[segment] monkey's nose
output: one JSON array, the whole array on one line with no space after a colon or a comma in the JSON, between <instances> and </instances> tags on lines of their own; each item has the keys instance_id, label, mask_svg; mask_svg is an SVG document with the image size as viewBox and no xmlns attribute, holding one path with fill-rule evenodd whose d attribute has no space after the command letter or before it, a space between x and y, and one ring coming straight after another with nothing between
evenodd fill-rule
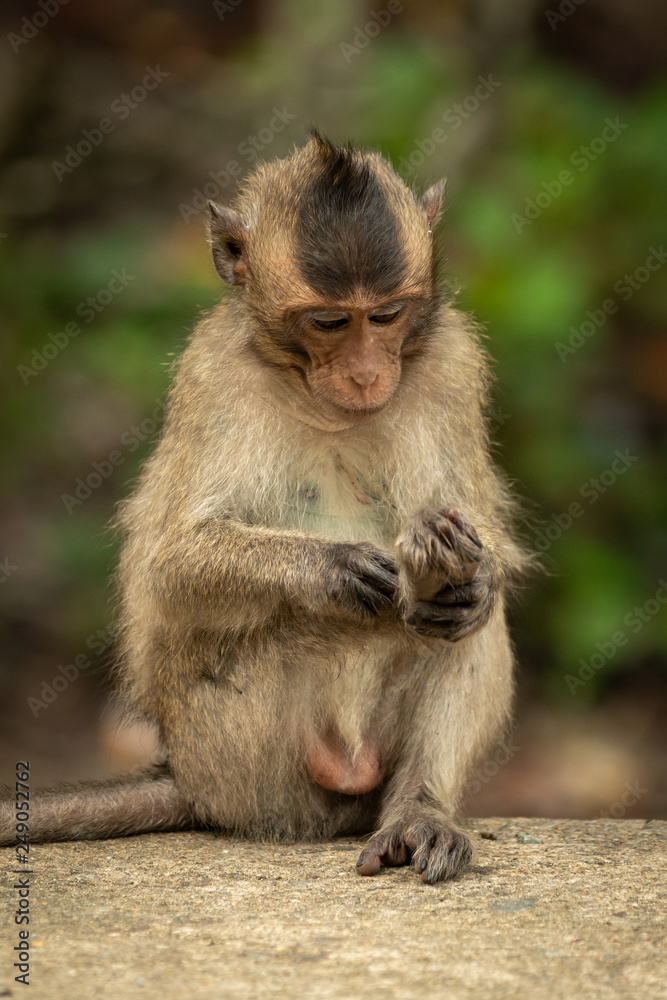
<instances>
[{"instance_id":1,"label":"monkey's nose","mask_svg":"<svg viewBox=\"0 0 667 1000\"><path fill-rule=\"evenodd\" d=\"M377 381L379 377L379 373L375 370L366 371L362 371L350 373L350 377L355 384L363 388L371 388Z\"/></svg>"},{"instance_id":2,"label":"monkey's nose","mask_svg":"<svg viewBox=\"0 0 667 1000\"><path fill-rule=\"evenodd\" d=\"M380 388L380 381L377 375L368 384L364 384L356 379L351 380L354 388L354 393L359 403L365 408L371 408L376 406L378 402L378 391Z\"/></svg>"}]
</instances>

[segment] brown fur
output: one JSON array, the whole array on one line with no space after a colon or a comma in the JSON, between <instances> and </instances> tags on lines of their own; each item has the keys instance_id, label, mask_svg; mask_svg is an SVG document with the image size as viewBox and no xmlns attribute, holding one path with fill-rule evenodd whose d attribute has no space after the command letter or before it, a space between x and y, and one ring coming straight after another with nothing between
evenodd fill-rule
<instances>
[{"instance_id":1,"label":"brown fur","mask_svg":"<svg viewBox=\"0 0 667 1000\"><path fill-rule=\"evenodd\" d=\"M406 305L392 329L373 327L373 309L383 302L364 288L344 302L315 295L297 266L299 233L294 213L300 192L330 154L317 137L289 159L260 166L248 180L234 209L214 208L211 227L217 269L238 291L201 321L178 365L162 439L119 518L125 541L119 572L123 623L122 684L130 709L157 722L173 780L195 823L260 838L319 838L378 829L358 865L368 875L384 864L413 862L426 881L454 875L470 857L470 844L450 823L469 769L507 722L512 692L512 656L504 618L504 595L529 562L510 534L514 506L506 485L490 460L484 417L489 381L487 360L469 320L437 299L430 228L439 212L442 187L431 188L420 205L386 163L374 154L349 154L373 172L406 248L404 278L392 297ZM351 310L351 326L333 349L323 336L322 359L307 327L311 309ZM371 365L385 378L373 399L381 408L372 413L355 377ZM436 573L438 586L419 592L428 573ZM107 832L127 832L110 823Z\"/></svg>"}]
</instances>

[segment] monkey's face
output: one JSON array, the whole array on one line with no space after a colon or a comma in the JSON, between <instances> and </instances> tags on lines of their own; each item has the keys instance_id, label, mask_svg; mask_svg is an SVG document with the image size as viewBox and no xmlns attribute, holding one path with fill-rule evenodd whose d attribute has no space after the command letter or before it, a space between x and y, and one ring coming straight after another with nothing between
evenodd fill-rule
<instances>
[{"instance_id":1,"label":"monkey's face","mask_svg":"<svg viewBox=\"0 0 667 1000\"><path fill-rule=\"evenodd\" d=\"M407 357L420 351L429 335L430 317L437 305L436 266L432 229L439 214L444 182L434 185L419 201L382 157L332 145L316 134L307 145L287 159L262 166L248 179L236 209L212 204L210 233L215 265L224 280L241 288L241 300L252 319L247 332L248 344L272 371L280 370L285 385L307 395L325 415L360 421L387 405L399 385Z\"/></svg>"},{"instance_id":2,"label":"monkey's face","mask_svg":"<svg viewBox=\"0 0 667 1000\"><path fill-rule=\"evenodd\" d=\"M415 339L418 319L423 310L419 302L413 299L375 302L362 301L352 304L319 305L287 316L288 343L284 346L289 352L306 388L323 410L341 413L362 420L383 408L392 397L400 381L404 354L410 351Z\"/></svg>"}]
</instances>

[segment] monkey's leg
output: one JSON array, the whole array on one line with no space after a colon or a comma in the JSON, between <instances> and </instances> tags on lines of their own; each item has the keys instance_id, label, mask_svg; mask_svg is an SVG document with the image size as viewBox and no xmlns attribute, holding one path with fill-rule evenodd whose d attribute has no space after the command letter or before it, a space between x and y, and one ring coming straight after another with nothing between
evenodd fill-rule
<instances>
[{"instance_id":1,"label":"monkey's leg","mask_svg":"<svg viewBox=\"0 0 667 1000\"><path fill-rule=\"evenodd\" d=\"M470 839L453 824L452 817L465 786L466 777L471 766L502 730L508 716L512 697L512 654L501 608L484 629L458 644L438 647L436 641L431 644L432 656L415 669L413 685L406 696L404 730L406 734L397 766L384 794L379 829L371 838L359 858L357 870L360 875L374 875L381 866L412 863L424 882L432 883L455 876L471 859L473 852Z\"/></svg>"},{"instance_id":2,"label":"monkey's leg","mask_svg":"<svg viewBox=\"0 0 667 1000\"><path fill-rule=\"evenodd\" d=\"M186 800L178 790L170 773L163 767L156 767L106 781L65 785L30 794L30 842L88 839L103 839L146 832L170 831L190 828L195 825ZM10 789L3 789L0 804L0 846L12 845L16 839L15 803Z\"/></svg>"}]
</instances>

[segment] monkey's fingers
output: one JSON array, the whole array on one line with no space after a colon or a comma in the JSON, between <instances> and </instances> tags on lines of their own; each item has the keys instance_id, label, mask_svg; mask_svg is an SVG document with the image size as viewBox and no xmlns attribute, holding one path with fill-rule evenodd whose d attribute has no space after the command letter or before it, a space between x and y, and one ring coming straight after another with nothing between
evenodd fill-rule
<instances>
[{"instance_id":1,"label":"monkey's fingers","mask_svg":"<svg viewBox=\"0 0 667 1000\"><path fill-rule=\"evenodd\" d=\"M358 552L363 553L375 564L379 565L385 571L395 576L397 571L395 559L392 554L369 543L359 543L354 547Z\"/></svg>"},{"instance_id":2,"label":"monkey's fingers","mask_svg":"<svg viewBox=\"0 0 667 1000\"><path fill-rule=\"evenodd\" d=\"M407 620L408 624L414 625L439 623L448 624L464 622L470 618L470 606L456 604L452 605L429 602L417 602Z\"/></svg>"},{"instance_id":3,"label":"monkey's fingers","mask_svg":"<svg viewBox=\"0 0 667 1000\"><path fill-rule=\"evenodd\" d=\"M363 551L351 553L348 560L348 567L357 579L361 588L371 602L383 607L391 605L398 586L398 578L393 560L379 550L368 547L373 550L371 555L364 551L362 546L357 546Z\"/></svg>"},{"instance_id":4,"label":"monkey's fingers","mask_svg":"<svg viewBox=\"0 0 667 1000\"><path fill-rule=\"evenodd\" d=\"M477 546L481 549L483 545L473 525L468 521L463 516L458 510L449 507L441 512L458 528L461 533L465 535Z\"/></svg>"},{"instance_id":5,"label":"monkey's fingers","mask_svg":"<svg viewBox=\"0 0 667 1000\"><path fill-rule=\"evenodd\" d=\"M389 588L396 588L398 580L395 559L388 553L370 544L361 543L351 547L348 559L348 564L358 575L367 577L372 580L376 580Z\"/></svg>"},{"instance_id":6,"label":"monkey's fingers","mask_svg":"<svg viewBox=\"0 0 667 1000\"><path fill-rule=\"evenodd\" d=\"M349 590L356 610L365 617L374 616L383 610L388 610L392 605L391 593L380 589L367 580L360 579L354 575L350 577Z\"/></svg>"},{"instance_id":7,"label":"monkey's fingers","mask_svg":"<svg viewBox=\"0 0 667 1000\"><path fill-rule=\"evenodd\" d=\"M442 588L433 598L433 602L440 605L455 605L470 606L478 604L484 599L487 591L487 585L485 580L476 577L473 581L462 585L448 585Z\"/></svg>"},{"instance_id":8,"label":"monkey's fingers","mask_svg":"<svg viewBox=\"0 0 667 1000\"><path fill-rule=\"evenodd\" d=\"M350 607L363 617L373 616L392 607L398 583L395 565L392 558L381 550L368 543L354 544L341 543L335 547L332 571L333 578L330 587L330 594L333 600L342 605Z\"/></svg>"},{"instance_id":9,"label":"monkey's fingers","mask_svg":"<svg viewBox=\"0 0 667 1000\"><path fill-rule=\"evenodd\" d=\"M462 564L462 571L467 575L474 571L474 566L481 561L483 546L472 526L468 526L468 530L461 529L458 524L449 517L441 516L434 520L432 527L436 537L458 557Z\"/></svg>"},{"instance_id":10,"label":"monkey's fingers","mask_svg":"<svg viewBox=\"0 0 667 1000\"><path fill-rule=\"evenodd\" d=\"M378 567L372 566L367 566L363 564L358 566L352 566L351 568L360 581L365 583L381 593L391 597L394 593L397 587L398 579L396 575Z\"/></svg>"},{"instance_id":11,"label":"monkey's fingers","mask_svg":"<svg viewBox=\"0 0 667 1000\"><path fill-rule=\"evenodd\" d=\"M406 620L420 635L431 638L436 638L451 642L458 642L479 629L488 619L492 604L486 603L475 605L442 605L429 602L420 602L415 605L411 615Z\"/></svg>"}]
</instances>

